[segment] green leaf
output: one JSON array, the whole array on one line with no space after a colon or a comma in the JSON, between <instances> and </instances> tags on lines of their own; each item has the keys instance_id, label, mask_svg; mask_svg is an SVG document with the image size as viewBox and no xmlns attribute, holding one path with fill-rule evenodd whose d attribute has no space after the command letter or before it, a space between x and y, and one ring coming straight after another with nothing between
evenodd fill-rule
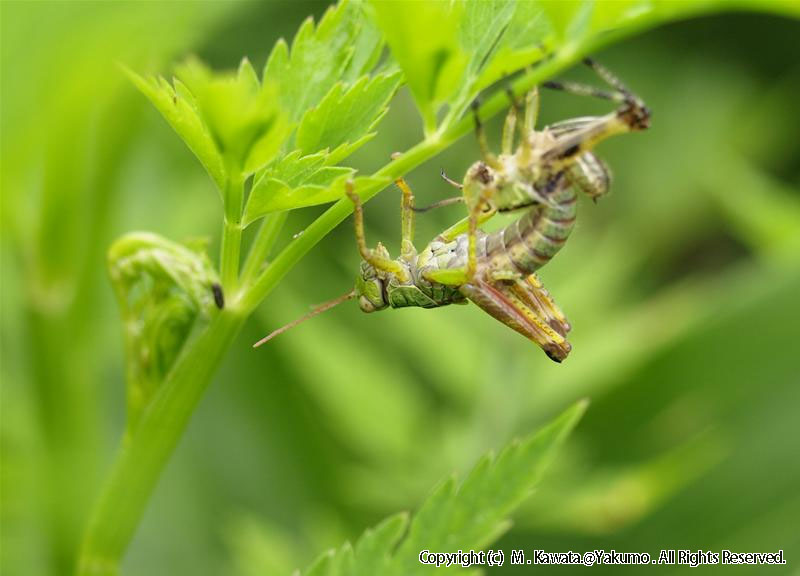
<instances>
[{"instance_id":1,"label":"green leaf","mask_svg":"<svg viewBox=\"0 0 800 576\"><path fill-rule=\"evenodd\" d=\"M450 110L446 122L453 121L461 115L466 108L476 97L480 88L477 83L481 70L493 60L497 45L515 12L516 4L515 0L489 0L478 2L467 0L460 0L462 17L459 29L459 39L462 49L468 56L468 63L461 82L461 91L449 101Z\"/></svg>"},{"instance_id":2,"label":"green leaf","mask_svg":"<svg viewBox=\"0 0 800 576\"><path fill-rule=\"evenodd\" d=\"M620 26L627 20L652 9L652 2L649 0L618 0L614 2L607 2L600 4L595 3L590 22L590 30L600 32Z\"/></svg>"},{"instance_id":3,"label":"green leaf","mask_svg":"<svg viewBox=\"0 0 800 576\"><path fill-rule=\"evenodd\" d=\"M481 90L510 74L540 60L546 53L546 47L551 34L551 25L540 5L535 1L516 2L514 13L495 50L485 65L481 69L479 78L474 87L475 91Z\"/></svg>"},{"instance_id":4,"label":"green leaf","mask_svg":"<svg viewBox=\"0 0 800 576\"><path fill-rule=\"evenodd\" d=\"M520 442L514 442L501 451L497 459L489 455L483 457L459 487L453 477L440 484L415 516L404 539L397 545L407 522L403 515L391 517L371 532L367 530L354 549L347 543L337 550L324 554L305 572L305 576L349 576L374 574L404 576L430 573L430 567L419 562L419 553L425 549L438 552L477 549L487 546L509 527L508 516L531 492L555 456L557 450L580 419L588 404L583 400L569 408L544 429Z\"/></svg>"},{"instance_id":5,"label":"green leaf","mask_svg":"<svg viewBox=\"0 0 800 576\"><path fill-rule=\"evenodd\" d=\"M349 88L341 83L336 84L317 107L310 110L303 116L297 132L296 144L303 154L309 154L323 150L331 150L326 162L334 165L350 154L374 135L371 132L386 112L388 104L400 82L400 73L390 73L376 76L371 79L367 76L363 76Z\"/></svg>"},{"instance_id":6,"label":"green leaf","mask_svg":"<svg viewBox=\"0 0 800 576\"><path fill-rule=\"evenodd\" d=\"M353 82L363 75L372 72L379 61L383 50L384 44L381 32L374 20L365 11L362 0L351 1L349 9L359 11L352 17L354 30L352 36L353 55L341 80L348 82Z\"/></svg>"},{"instance_id":7,"label":"green leaf","mask_svg":"<svg viewBox=\"0 0 800 576\"><path fill-rule=\"evenodd\" d=\"M243 60L236 74L224 73L214 73L196 59L190 59L177 69L177 75L195 98L199 112L227 165L241 173L246 175L270 161L279 150L282 142L288 134L288 124L278 105L277 88L273 82L259 83L256 73L247 59Z\"/></svg>"},{"instance_id":8,"label":"green leaf","mask_svg":"<svg viewBox=\"0 0 800 576\"><path fill-rule=\"evenodd\" d=\"M274 86L274 97L280 102L288 120L297 123L294 150L276 159L257 174L244 211L244 224L249 224L268 213L320 204L335 200L343 196L343 181L354 173L351 168L334 166L374 136L372 131L385 113L389 102L400 82L400 74L396 72L380 74L372 77L365 73L372 69L379 58L382 45L379 32L373 23L365 17L362 3L345 1L328 10L316 28L311 19L305 21L294 38L291 50L283 40L276 44L265 66L264 82ZM272 143L271 154L287 140L264 138L265 145Z\"/></svg>"},{"instance_id":9,"label":"green leaf","mask_svg":"<svg viewBox=\"0 0 800 576\"><path fill-rule=\"evenodd\" d=\"M539 0L538 3L545 13L558 42L562 43L568 40L574 40L584 36L589 29L589 22L595 6L594 0ZM605 2L597 7L603 12L607 10L616 11L612 6L615 2Z\"/></svg>"},{"instance_id":10,"label":"green leaf","mask_svg":"<svg viewBox=\"0 0 800 576\"><path fill-rule=\"evenodd\" d=\"M376 18L394 58L404 72L407 82L424 122L426 133L432 132L436 126L436 118L439 107L455 94L461 84L461 79L469 58L457 40L462 11L460 2L452 6L448 3L435 1L415 2L413 11L404 2L375 2L371 4Z\"/></svg>"},{"instance_id":11,"label":"green leaf","mask_svg":"<svg viewBox=\"0 0 800 576\"><path fill-rule=\"evenodd\" d=\"M227 175L222 156L212 136L201 117L195 99L185 86L178 81L172 86L165 79L153 76L143 77L125 68L126 73L137 87L151 102L199 160L220 190L225 188Z\"/></svg>"},{"instance_id":12,"label":"green leaf","mask_svg":"<svg viewBox=\"0 0 800 576\"><path fill-rule=\"evenodd\" d=\"M246 206L243 223L246 226L269 213L306 207L333 202L345 196L345 182L352 177L354 170L347 167L321 166L299 184L294 185L284 180L269 176L259 181L259 185L252 190ZM356 190L367 187L388 185L390 178L368 177L360 177L355 179Z\"/></svg>"},{"instance_id":13,"label":"green leaf","mask_svg":"<svg viewBox=\"0 0 800 576\"><path fill-rule=\"evenodd\" d=\"M459 119L464 110L483 88L505 75L509 75L542 57L545 37L550 30L540 5L534 2L516 2L512 0L490 0L477 2L460 0L450 3L433 1L415 3L415 11L406 10L402 3L374 2L376 18L386 37L394 57L404 72L417 105L423 118L426 134L430 134L437 126L437 119L444 105L449 107L448 114L438 127L442 131Z\"/></svg>"},{"instance_id":14,"label":"green leaf","mask_svg":"<svg viewBox=\"0 0 800 576\"><path fill-rule=\"evenodd\" d=\"M357 78L375 62L380 49L380 38L366 18L360 2L343 1L327 10L316 29L310 17L303 22L294 39L290 50L285 41L279 39L271 53L264 69L264 80L278 84L280 103L292 123L298 121L308 109L317 106L338 81Z\"/></svg>"},{"instance_id":15,"label":"green leaf","mask_svg":"<svg viewBox=\"0 0 800 576\"><path fill-rule=\"evenodd\" d=\"M488 60L500 37L511 20L516 8L515 0L488 0L477 2L466 0L459 0L463 7L463 14L459 31L459 39L462 47L470 56L467 72L470 77L476 75L484 63Z\"/></svg>"}]
</instances>

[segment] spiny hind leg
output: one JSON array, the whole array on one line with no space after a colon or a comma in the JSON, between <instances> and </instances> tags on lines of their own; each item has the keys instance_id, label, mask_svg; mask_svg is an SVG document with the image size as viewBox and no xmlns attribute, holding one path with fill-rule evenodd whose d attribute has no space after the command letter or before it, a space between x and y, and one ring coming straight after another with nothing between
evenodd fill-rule
<instances>
[{"instance_id":1,"label":"spiny hind leg","mask_svg":"<svg viewBox=\"0 0 800 576\"><path fill-rule=\"evenodd\" d=\"M516 297L519 308L541 332L542 339L539 343L541 347L552 360L560 362L571 352L571 346L566 337L571 328L564 314L541 283L536 275L532 274L523 280L515 282L508 287L508 291Z\"/></svg>"},{"instance_id":2,"label":"spiny hind leg","mask_svg":"<svg viewBox=\"0 0 800 576\"><path fill-rule=\"evenodd\" d=\"M547 319L549 325L555 329L560 335L565 336L571 330L571 326L568 321L566 316L558 305L554 300L549 292L543 285L541 281L536 274L531 274L525 280L525 288L533 292L537 301L540 305L539 309L542 311L542 315Z\"/></svg>"},{"instance_id":3,"label":"spiny hind leg","mask_svg":"<svg viewBox=\"0 0 800 576\"><path fill-rule=\"evenodd\" d=\"M487 273L488 280L493 283L499 282L503 282L516 281L520 280L524 277L522 275L516 272L508 270L493 270Z\"/></svg>"},{"instance_id":4,"label":"spiny hind leg","mask_svg":"<svg viewBox=\"0 0 800 576\"><path fill-rule=\"evenodd\" d=\"M349 179L345 185L345 191L354 206L354 223L356 240L359 251L362 258L376 269L384 272L393 274L406 281L406 272L401 265L387 257L378 253L380 251L385 252L385 250L373 250L367 247L365 236L363 217L363 209L360 197L355 193L353 181Z\"/></svg>"}]
</instances>

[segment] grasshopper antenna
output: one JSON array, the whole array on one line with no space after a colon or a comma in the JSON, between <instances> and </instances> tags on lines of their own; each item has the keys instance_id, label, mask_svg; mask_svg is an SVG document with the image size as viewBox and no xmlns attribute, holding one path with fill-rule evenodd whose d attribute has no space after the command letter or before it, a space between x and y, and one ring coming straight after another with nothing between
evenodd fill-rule
<instances>
[{"instance_id":1,"label":"grasshopper antenna","mask_svg":"<svg viewBox=\"0 0 800 576\"><path fill-rule=\"evenodd\" d=\"M442 179L452 186L460 190L463 188L463 184L459 183L448 177L443 167L440 171L440 175Z\"/></svg>"},{"instance_id":2,"label":"grasshopper antenna","mask_svg":"<svg viewBox=\"0 0 800 576\"><path fill-rule=\"evenodd\" d=\"M307 320L316 316L338 305L355 297L355 291L351 291L345 294L320 305L305 315L291 322L272 332L254 344L252 348L257 348L270 340Z\"/></svg>"},{"instance_id":3,"label":"grasshopper antenna","mask_svg":"<svg viewBox=\"0 0 800 576\"><path fill-rule=\"evenodd\" d=\"M411 209L417 213L424 213L434 209L455 204L463 202L463 197L459 196L444 199L436 202L430 205L423 207L415 207Z\"/></svg>"}]
</instances>

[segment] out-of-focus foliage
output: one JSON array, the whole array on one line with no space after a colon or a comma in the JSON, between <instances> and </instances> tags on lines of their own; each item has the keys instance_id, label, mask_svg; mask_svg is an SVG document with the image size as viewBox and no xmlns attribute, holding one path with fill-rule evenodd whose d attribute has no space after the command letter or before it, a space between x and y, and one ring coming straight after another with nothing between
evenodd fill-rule
<instances>
[{"instance_id":1,"label":"out-of-focus foliage","mask_svg":"<svg viewBox=\"0 0 800 576\"><path fill-rule=\"evenodd\" d=\"M325 553L304 573L308 576L359 574L406 575L426 573L431 568L420 562L421 550L473 550L485 548L507 530L510 524L507 517L531 492L554 457L558 448L580 419L586 407L585 400L573 406L538 433L508 446L495 458L491 453L483 457L460 485L452 476L438 485L410 522L404 513L387 519L374 529L366 531L352 547L348 542L332 553Z\"/></svg>"},{"instance_id":2,"label":"out-of-focus foliage","mask_svg":"<svg viewBox=\"0 0 800 576\"><path fill-rule=\"evenodd\" d=\"M470 467L478 455L536 427L577 398L590 395L593 407L500 547L559 550L600 548L656 553L661 548L784 549L787 559L800 554L797 531L800 437L797 433L798 373L800 182L797 94L800 90L796 21L756 15L726 15L673 25L594 55L640 93L655 112L650 132L610 142L598 151L614 169L613 195L598 206L580 205L579 225L568 246L541 274L574 325L574 352L563 366L553 366L529 343L467 306L434 311L404 310L365 317L352 305L320 317L254 353L249 346L258 336L351 286L358 259L349 225L330 236L287 278L236 343L160 484L122 571L146 574L285 574L400 509L416 509L439 478ZM215 229L219 211L212 184L167 125L131 88L115 61L134 69L164 70L193 51L214 69L235 69L244 55L260 66L278 36L291 37L311 10L321 16L325 6L285 2L262 4L198 3L2 3L2 423L2 571L17 574L68 574L82 523L124 426L124 372L120 320L104 270L104 255L113 238L132 229L147 228L178 239ZM415 97L403 89L374 140L351 156L353 166L368 174L421 138ZM408 177L422 205L453 193L438 177L440 167L456 179L478 155L469 137ZM365 210L369 237L395 247L400 227L396 195L389 190ZM549 92L542 97L545 123L607 109L602 104ZM537 57L502 41L482 74L503 77L503 62ZM456 207L417 219L422 243L462 214ZM317 213L292 212L286 229L300 233ZM411 36L424 46L437 40L417 31ZM625 11L639 3L614 3ZM660 2L664 10L684 3Z\"/></svg>"},{"instance_id":3,"label":"out-of-focus foliage","mask_svg":"<svg viewBox=\"0 0 800 576\"><path fill-rule=\"evenodd\" d=\"M583 1L565 0L516 1L512 0L458 0L453 2L417 2L413 11L403 2L373 2L371 6L394 58L403 71L411 93L422 117L426 135L445 130L460 117L481 90L548 55L555 58L564 58L595 45L603 45L616 36L694 13L729 7L720 2L664 2L648 0ZM771 0L760 5L744 2L742 6L800 14L800 6L789 2ZM441 118L444 108L448 112Z\"/></svg>"},{"instance_id":4,"label":"out-of-focus foliage","mask_svg":"<svg viewBox=\"0 0 800 576\"><path fill-rule=\"evenodd\" d=\"M328 10L316 27L311 17L305 20L295 36L290 49L283 39L276 43L266 63L262 82L247 58L241 62L235 75L215 74L194 58L179 67L172 85L161 77L144 78L130 71L133 82L152 102L201 162L217 185L227 210L234 210L246 226L269 213L330 202L344 196L344 181L353 175L353 168L336 165L374 137L374 132L402 78L397 71L372 74L383 46L382 39L358 2L343 2ZM253 180L243 215L241 207L228 207L230 186L239 186L251 175Z\"/></svg>"}]
</instances>

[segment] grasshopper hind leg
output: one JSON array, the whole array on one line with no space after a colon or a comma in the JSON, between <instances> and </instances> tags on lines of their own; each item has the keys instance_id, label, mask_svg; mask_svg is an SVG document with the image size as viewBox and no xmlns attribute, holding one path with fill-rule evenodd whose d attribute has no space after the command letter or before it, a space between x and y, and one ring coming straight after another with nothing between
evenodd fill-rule
<instances>
[{"instance_id":1,"label":"grasshopper hind leg","mask_svg":"<svg viewBox=\"0 0 800 576\"><path fill-rule=\"evenodd\" d=\"M562 362L570 354L571 346L565 337L571 328L563 313L543 287L535 275L514 281L506 281L492 282L480 279L462 286L459 291L487 313L537 344L549 358L557 362Z\"/></svg>"}]
</instances>

